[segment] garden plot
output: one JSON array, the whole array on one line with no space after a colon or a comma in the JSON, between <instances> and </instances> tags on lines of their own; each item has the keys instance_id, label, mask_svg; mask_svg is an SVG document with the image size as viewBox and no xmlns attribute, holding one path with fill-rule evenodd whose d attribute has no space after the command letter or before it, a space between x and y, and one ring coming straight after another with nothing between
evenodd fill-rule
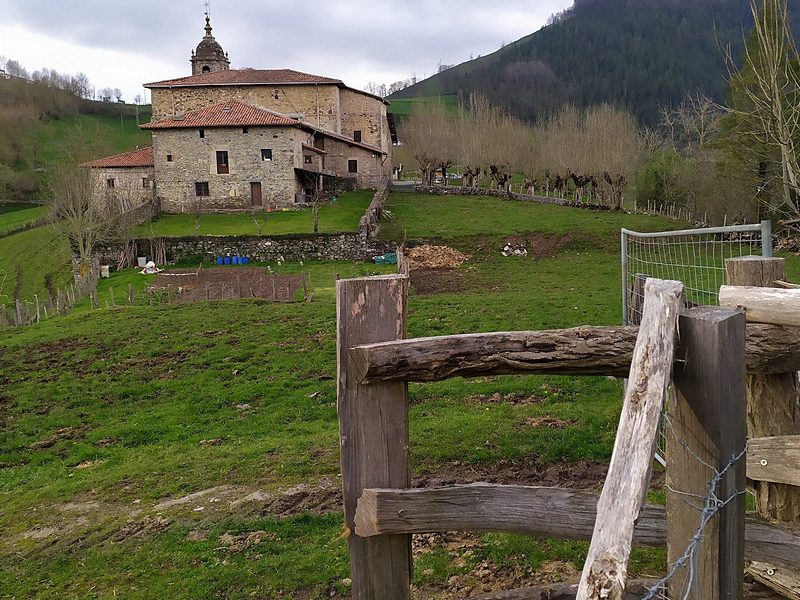
<instances>
[{"instance_id":1,"label":"garden plot","mask_svg":"<svg viewBox=\"0 0 800 600\"><path fill-rule=\"evenodd\" d=\"M305 274L276 275L263 268L214 268L193 270L172 270L159 274L153 285L148 287L148 294L165 294L169 301L188 302L250 298L259 298L282 302L292 302L305 298L306 278ZM301 289L304 293L301 298L298 293Z\"/></svg>"}]
</instances>

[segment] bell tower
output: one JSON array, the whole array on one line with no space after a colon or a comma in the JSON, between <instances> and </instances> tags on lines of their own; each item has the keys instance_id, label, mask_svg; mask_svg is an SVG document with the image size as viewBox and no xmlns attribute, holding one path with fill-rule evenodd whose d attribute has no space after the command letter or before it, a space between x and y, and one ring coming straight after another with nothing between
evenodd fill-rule
<instances>
[{"instance_id":1,"label":"bell tower","mask_svg":"<svg viewBox=\"0 0 800 600\"><path fill-rule=\"evenodd\" d=\"M192 53L190 61L193 75L226 70L230 68L230 62L227 54L213 36L211 32L210 18L208 9L205 16L205 34L195 50Z\"/></svg>"}]
</instances>

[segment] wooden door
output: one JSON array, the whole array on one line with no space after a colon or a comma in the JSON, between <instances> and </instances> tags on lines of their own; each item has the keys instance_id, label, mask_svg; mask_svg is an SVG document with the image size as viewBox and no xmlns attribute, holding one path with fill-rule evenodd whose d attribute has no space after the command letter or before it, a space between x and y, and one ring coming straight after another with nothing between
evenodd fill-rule
<instances>
[{"instance_id":1,"label":"wooden door","mask_svg":"<svg viewBox=\"0 0 800 600\"><path fill-rule=\"evenodd\" d=\"M261 182L250 182L251 196L251 206L256 207L262 207L262 193Z\"/></svg>"}]
</instances>

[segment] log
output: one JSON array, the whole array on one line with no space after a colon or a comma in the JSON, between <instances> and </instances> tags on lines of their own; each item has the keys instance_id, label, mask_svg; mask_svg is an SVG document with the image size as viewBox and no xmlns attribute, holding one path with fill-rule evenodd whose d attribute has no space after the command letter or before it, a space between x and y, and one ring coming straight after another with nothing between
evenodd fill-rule
<instances>
[{"instance_id":1,"label":"log","mask_svg":"<svg viewBox=\"0 0 800 600\"><path fill-rule=\"evenodd\" d=\"M745 309L748 321L754 322L788 326L800 326L800 289L786 289L746 286L733 286L723 285L720 289L719 298L720 306L731 308L741 308Z\"/></svg>"},{"instance_id":2,"label":"log","mask_svg":"<svg viewBox=\"0 0 800 600\"><path fill-rule=\"evenodd\" d=\"M800 576L797 571L778 568L768 564L754 561L747 567L747 573L756 581L782 595L781 596L795 600L800 600Z\"/></svg>"},{"instance_id":3,"label":"log","mask_svg":"<svg viewBox=\"0 0 800 600\"><path fill-rule=\"evenodd\" d=\"M408 600L410 596L411 537L403 534L364 538L353 532L357 501L366 487L384 487L401 488L410 486L410 472L408 458L408 404L407 383L391 382L369 385L360 384L355 376L348 349L359 343L401 339L406 336L407 277L396 275L337 281L337 366L338 388L337 404L339 417L341 462L346 532L351 565L352 597L357 600Z\"/></svg>"},{"instance_id":4,"label":"log","mask_svg":"<svg viewBox=\"0 0 800 600\"><path fill-rule=\"evenodd\" d=\"M744 454L747 442L746 420L745 343L745 318L741 311L712 307L699 307L686 311L679 319L680 345L674 371L675 394L668 405L666 485L667 495L668 564L673 565L682 560L688 548L697 545L694 555L698 568L693 572L689 565L678 569L668 582L668 597L692 600L741 600L744 568L746 465ZM717 478L713 494L726 503L711 517L702 515L705 497L709 494L709 484ZM698 529L702 530L700 540L696 539Z\"/></svg>"},{"instance_id":5,"label":"log","mask_svg":"<svg viewBox=\"0 0 800 600\"><path fill-rule=\"evenodd\" d=\"M596 522L576 598L580 600L621 600L627 578L627 566L630 556L635 525L644 504L649 482L650 472L666 390L670 381L676 346L678 315L683 303L683 286L680 282L648 279L645 285L644 308L623 403L623 407L609 469L598 504Z\"/></svg>"},{"instance_id":6,"label":"log","mask_svg":"<svg viewBox=\"0 0 800 600\"><path fill-rule=\"evenodd\" d=\"M595 520L598 495L587 490L499 485L477 483L450 487L406 489L365 489L358 503L355 519L356 534L361 537L453 531L496 532L516 533L547 538L587 541L591 538ZM800 567L800 527L784 525L777 527L756 516L747 516L745 531L745 555L747 559L774 563L796 568ZM667 539L665 510L663 506L645 505L635 527L633 540L636 545L664 547Z\"/></svg>"},{"instance_id":7,"label":"log","mask_svg":"<svg viewBox=\"0 0 800 600\"><path fill-rule=\"evenodd\" d=\"M570 329L542 331L499 332L431 337L357 346L351 350L358 378L362 384L398 380L423 382L438 381L454 377L471 377L516 374L601 375L627 376L639 327L608 327L584 326ZM748 372L757 373L800 371L800 329L760 324L747 324L746 355Z\"/></svg>"},{"instance_id":8,"label":"log","mask_svg":"<svg viewBox=\"0 0 800 600\"><path fill-rule=\"evenodd\" d=\"M747 474L748 478L759 481L800 486L800 434L791 436L781 436L753 438L749 441L747 461Z\"/></svg>"},{"instance_id":9,"label":"log","mask_svg":"<svg viewBox=\"0 0 800 600\"><path fill-rule=\"evenodd\" d=\"M578 584L561 583L544 585L500 592L496 592L474 597L474 600L575 600ZM623 595L623 600L639 600L644 597L648 590L655 585L658 581L645 579L630 581ZM744 588L744 596L746 600L779 600L780 597L759 583L745 583Z\"/></svg>"}]
</instances>

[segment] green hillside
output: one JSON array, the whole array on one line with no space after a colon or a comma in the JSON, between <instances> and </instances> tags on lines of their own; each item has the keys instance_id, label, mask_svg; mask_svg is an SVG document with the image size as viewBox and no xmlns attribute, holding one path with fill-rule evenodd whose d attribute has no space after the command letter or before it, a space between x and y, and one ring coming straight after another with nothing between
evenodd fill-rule
<instances>
[{"instance_id":1,"label":"green hillside","mask_svg":"<svg viewBox=\"0 0 800 600\"><path fill-rule=\"evenodd\" d=\"M323 598L344 597L348 567L337 491L340 484L335 396L335 278L386 272L394 267L341 263L271 266L280 272L307 271L315 295L312 304L279 305L256 300L100 309L0 333L0 369L5 375L0 442L0 526L0 587L10 595L37 598L105 598L120 590L138 590L131 597ZM618 227L659 229L670 225L663 220L483 198L436 198L393 193L389 207L395 219L385 224L384 237L434 237L471 257L462 267L440 276L421 274L413 277L408 327L412 336L460 332L553 327L618 321ZM549 468L579 473L576 484L596 489L611 451L622 386L604 378L525 377L451 381L411 387L411 454L414 473L437 477L490 472L517 464L517 480L535 484ZM581 564L586 545L492 534L475 536L453 554L440 541L416 558L415 583L431 597L440 597L450 577L467 577L482 564L533 573L554 559L573 571ZM548 242L527 258L505 258L499 252L508 235ZM630 570L638 575L664 569L662 551L637 551ZM132 277L122 272L104 284L125 287ZM249 539L243 550L233 551L226 544L240 536ZM202 493L163 509L158 504ZM536 427L537 419L557 425Z\"/></svg>"},{"instance_id":2,"label":"green hillside","mask_svg":"<svg viewBox=\"0 0 800 600\"><path fill-rule=\"evenodd\" d=\"M528 119L550 112L569 102L585 107L607 102L627 108L646 125L658 121L659 106L675 106L688 94L700 91L718 101L723 100L726 92L726 73L721 46L731 44L735 52L742 47L742 33L750 30L752 21L746 0L580 0L551 24L491 54L462 64L435 75L395 94L390 99L452 95L467 98L473 93L483 94L494 105L508 108L515 115ZM789 7L795 32L800 31L800 10L791 2Z\"/></svg>"}]
</instances>

